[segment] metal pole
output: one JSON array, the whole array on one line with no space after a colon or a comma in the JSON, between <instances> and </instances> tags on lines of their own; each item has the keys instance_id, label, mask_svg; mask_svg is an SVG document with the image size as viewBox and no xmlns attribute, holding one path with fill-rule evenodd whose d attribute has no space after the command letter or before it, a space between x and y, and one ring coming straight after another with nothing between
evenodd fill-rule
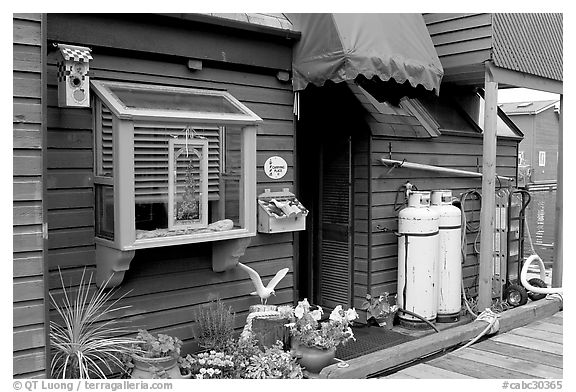
<instances>
[{"instance_id":1,"label":"metal pole","mask_svg":"<svg viewBox=\"0 0 576 392\"><path fill-rule=\"evenodd\" d=\"M485 74L485 102L484 121L483 144L483 156L482 199L480 219L480 229L479 285L478 302L478 310L481 311L491 306L492 298L492 286L494 239L495 190L496 168L496 154L497 140L496 136L497 124L497 107L498 83L494 81L488 64L487 63Z\"/></svg>"},{"instance_id":2,"label":"metal pole","mask_svg":"<svg viewBox=\"0 0 576 392\"><path fill-rule=\"evenodd\" d=\"M383 164L388 165L394 165L398 167L402 167L412 169L431 171L442 173L452 174L461 176L481 178L483 175L482 173L446 168L438 166L429 165L395 160L384 158L379 159ZM495 176L502 180L513 181L515 180L511 177Z\"/></svg>"},{"instance_id":3,"label":"metal pole","mask_svg":"<svg viewBox=\"0 0 576 392\"><path fill-rule=\"evenodd\" d=\"M563 263L563 213L562 215L563 209L563 96L561 93L560 98L559 129L558 148L557 177L556 203L555 212L555 232L554 255L552 274L552 287L562 287Z\"/></svg>"}]
</instances>

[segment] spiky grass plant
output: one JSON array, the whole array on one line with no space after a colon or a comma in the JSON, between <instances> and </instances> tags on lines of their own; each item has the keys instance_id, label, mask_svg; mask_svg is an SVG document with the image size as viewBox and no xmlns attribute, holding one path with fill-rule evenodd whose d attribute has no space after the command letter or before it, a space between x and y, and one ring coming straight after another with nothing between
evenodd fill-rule
<instances>
[{"instance_id":1,"label":"spiky grass plant","mask_svg":"<svg viewBox=\"0 0 576 392\"><path fill-rule=\"evenodd\" d=\"M120 296L116 299L112 299L117 290L105 290L110 279L98 289L91 291L92 275L85 280L86 269L84 269L76 296L72 297L71 288L66 289L60 269L59 274L64 296L60 304L50 292L51 301L62 320L62 324L50 320L50 335L52 355L51 366L52 376L56 378L106 378L106 371L110 374L115 366L124 369L121 357L132 354L132 345L139 343L137 339L120 336L133 332L120 326L119 322L110 316L119 311L131 306L118 306L119 302L127 293Z\"/></svg>"}]
</instances>

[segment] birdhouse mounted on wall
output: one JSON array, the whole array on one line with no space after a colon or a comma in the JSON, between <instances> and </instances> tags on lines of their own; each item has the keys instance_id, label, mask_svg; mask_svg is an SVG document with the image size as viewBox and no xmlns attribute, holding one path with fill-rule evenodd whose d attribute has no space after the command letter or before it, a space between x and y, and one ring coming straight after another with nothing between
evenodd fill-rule
<instances>
[{"instance_id":1,"label":"birdhouse mounted on wall","mask_svg":"<svg viewBox=\"0 0 576 392\"><path fill-rule=\"evenodd\" d=\"M56 44L59 50L58 69L58 106L62 108L77 107L90 107L89 90L89 79L88 75L89 67L89 61L93 59L89 48L85 47L62 44Z\"/></svg>"}]
</instances>

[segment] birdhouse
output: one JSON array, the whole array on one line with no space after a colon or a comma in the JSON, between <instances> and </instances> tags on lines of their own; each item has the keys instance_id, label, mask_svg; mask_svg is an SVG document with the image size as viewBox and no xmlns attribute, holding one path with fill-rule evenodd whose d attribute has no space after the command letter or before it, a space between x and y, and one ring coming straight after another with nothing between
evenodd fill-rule
<instances>
[{"instance_id":1,"label":"birdhouse","mask_svg":"<svg viewBox=\"0 0 576 392\"><path fill-rule=\"evenodd\" d=\"M294 194L288 191L285 187L282 191L272 192L268 189L263 193L258 196L258 232L263 233L276 233L305 230L305 221L308 211L296 198Z\"/></svg>"},{"instance_id":2,"label":"birdhouse","mask_svg":"<svg viewBox=\"0 0 576 392\"><path fill-rule=\"evenodd\" d=\"M89 90L89 78L88 74L89 68L89 61L93 59L90 53L91 49L84 47L61 44L56 44L59 50L58 67L58 106L62 108L77 107L90 107Z\"/></svg>"}]
</instances>

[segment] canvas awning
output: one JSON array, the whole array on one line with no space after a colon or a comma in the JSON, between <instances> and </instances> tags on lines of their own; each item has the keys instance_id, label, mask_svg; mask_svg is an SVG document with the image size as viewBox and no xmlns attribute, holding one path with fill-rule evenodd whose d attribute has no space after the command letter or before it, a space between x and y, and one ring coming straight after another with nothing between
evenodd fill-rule
<instances>
[{"instance_id":1,"label":"canvas awning","mask_svg":"<svg viewBox=\"0 0 576 392\"><path fill-rule=\"evenodd\" d=\"M443 73L443 69L421 14L287 14L288 18L302 35L300 40L295 46L293 56L293 91L303 90L310 83L321 87L326 81L339 82L356 79L359 75L371 82L391 82L408 88L421 86L438 94Z\"/></svg>"}]
</instances>

